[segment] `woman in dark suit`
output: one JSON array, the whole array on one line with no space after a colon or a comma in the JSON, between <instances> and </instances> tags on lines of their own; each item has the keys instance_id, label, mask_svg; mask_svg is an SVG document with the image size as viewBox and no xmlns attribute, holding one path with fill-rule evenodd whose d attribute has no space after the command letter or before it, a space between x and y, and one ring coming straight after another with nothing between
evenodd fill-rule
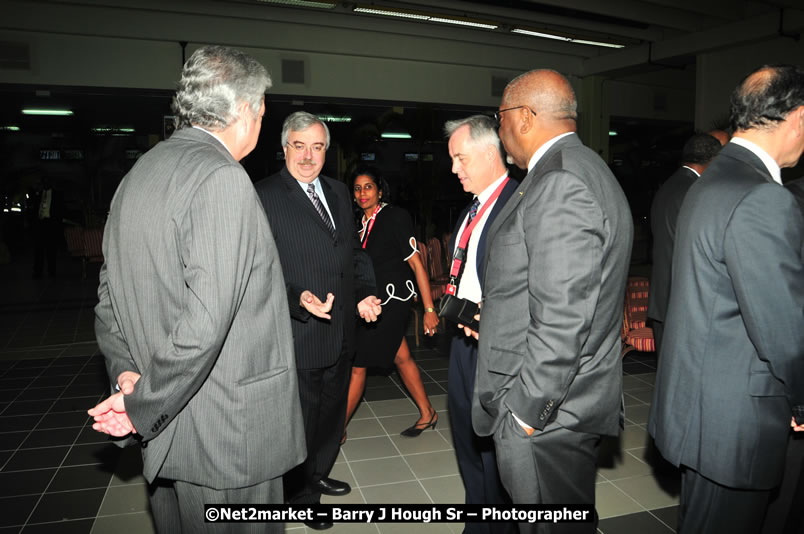
<instances>
[{"instance_id":1,"label":"woman in dark suit","mask_svg":"<svg viewBox=\"0 0 804 534\"><path fill-rule=\"evenodd\" d=\"M436 334L439 319L434 310L427 273L418 252L411 219L408 212L382 201L388 199L388 187L374 170L361 170L354 174L353 185L354 200L363 213L359 236L363 247L371 258L377 281L378 296L382 301L383 311L377 323L360 325L357 332L356 351L349 389L346 422L350 420L365 390L366 367L388 367L393 363L421 413L416 423L402 432L402 436L415 437L428 428L435 428L438 416L425 392L417 365L411 354L405 338L412 303L417 295L413 280L414 276L425 308L423 322L425 335Z\"/></svg>"}]
</instances>

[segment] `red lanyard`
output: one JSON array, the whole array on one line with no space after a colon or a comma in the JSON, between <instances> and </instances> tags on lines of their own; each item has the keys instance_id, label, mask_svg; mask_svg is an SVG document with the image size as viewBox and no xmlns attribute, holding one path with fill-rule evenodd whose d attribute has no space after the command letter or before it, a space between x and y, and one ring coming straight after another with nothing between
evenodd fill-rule
<instances>
[{"instance_id":1,"label":"red lanyard","mask_svg":"<svg viewBox=\"0 0 804 534\"><path fill-rule=\"evenodd\" d=\"M372 215L367 222L368 225L363 236L362 248L365 249L369 235L373 228L375 222L376 216L382 208L382 204L380 203L376 206Z\"/></svg>"},{"instance_id":2,"label":"red lanyard","mask_svg":"<svg viewBox=\"0 0 804 534\"><path fill-rule=\"evenodd\" d=\"M473 219L464 229L460 236L458 248L455 253L450 270L450 281L446 288L446 294L455 295L457 291L457 287L456 283L463 262L466 256L466 248L472 232L478 222L479 222L487 208L499 197L509 179L507 176L495 190L486 202L484 202Z\"/></svg>"}]
</instances>

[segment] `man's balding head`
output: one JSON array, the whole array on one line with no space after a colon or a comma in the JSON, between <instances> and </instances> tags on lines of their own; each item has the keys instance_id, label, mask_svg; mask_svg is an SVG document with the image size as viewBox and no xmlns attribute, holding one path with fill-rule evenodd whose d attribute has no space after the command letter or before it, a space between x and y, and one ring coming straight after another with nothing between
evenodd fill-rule
<instances>
[{"instance_id":1,"label":"man's balding head","mask_svg":"<svg viewBox=\"0 0 804 534\"><path fill-rule=\"evenodd\" d=\"M507 106L526 105L535 112L544 114L556 120L577 120L577 102L574 91L568 80L562 75L556 71L548 69L539 69L527 72L513 79L506 88L503 98L503 104Z\"/></svg>"},{"instance_id":2,"label":"man's balding head","mask_svg":"<svg viewBox=\"0 0 804 534\"><path fill-rule=\"evenodd\" d=\"M520 168L525 169L532 155L545 143L556 136L576 130L577 104L574 92L568 80L558 72L547 69L539 69L522 74L511 81L505 89L498 114L499 118L499 136L511 160Z\"/></svg>"}]
</instances>

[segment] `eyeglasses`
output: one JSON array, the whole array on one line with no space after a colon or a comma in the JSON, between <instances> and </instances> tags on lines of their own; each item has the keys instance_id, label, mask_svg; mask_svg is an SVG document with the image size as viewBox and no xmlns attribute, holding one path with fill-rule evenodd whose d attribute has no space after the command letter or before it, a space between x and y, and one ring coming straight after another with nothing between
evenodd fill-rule
<instances>
[{"instance_id":1,"label":"eyeglasses","mask_svg":"<svg viewBox=\"0 0 804 534\"><path fill-rule=\"evenodd\" d=\"M287 146L299 152L305 152L308 147L306 144L299 142L293 143L287 143ZM319 153L323 152L326 148L325 144L321 143L316 143L309 146L309 148L312 152Z\"/></svg>"},{"instance_id":2,"label":"eyeglasses","mask_svg":"<svg viewBox=\"0 0 804 534\"><path fill-rule=\"evenodd\" d=\"M508 111L522 108L526 108L535 116L538 114L526 105L519 105L521 106L516 106L500 110L493 113L493 117L499 124L501 117L501 113Z\"/></svg>"}]
</instances>

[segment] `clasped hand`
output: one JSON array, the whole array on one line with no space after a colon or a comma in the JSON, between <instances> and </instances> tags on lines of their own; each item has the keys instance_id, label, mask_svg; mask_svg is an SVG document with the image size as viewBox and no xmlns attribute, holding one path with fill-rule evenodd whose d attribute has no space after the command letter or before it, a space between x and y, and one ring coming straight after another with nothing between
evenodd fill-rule
<instances>
[{"instance_id":1,"label":"clasped hand","mask_svg":"<svg viewBox=\"0 0 804 534\"><path fill-rule=\"evenodd\" d=\"M125 395L133 393L135 385L141 375L132 371L125 371L119 375L117 381L120 391L113 394L88 411L88 414L94 418L93 429L116 437L120 437L137 432L126 411L124 400Z\"/></svg>"}]
</instances>

